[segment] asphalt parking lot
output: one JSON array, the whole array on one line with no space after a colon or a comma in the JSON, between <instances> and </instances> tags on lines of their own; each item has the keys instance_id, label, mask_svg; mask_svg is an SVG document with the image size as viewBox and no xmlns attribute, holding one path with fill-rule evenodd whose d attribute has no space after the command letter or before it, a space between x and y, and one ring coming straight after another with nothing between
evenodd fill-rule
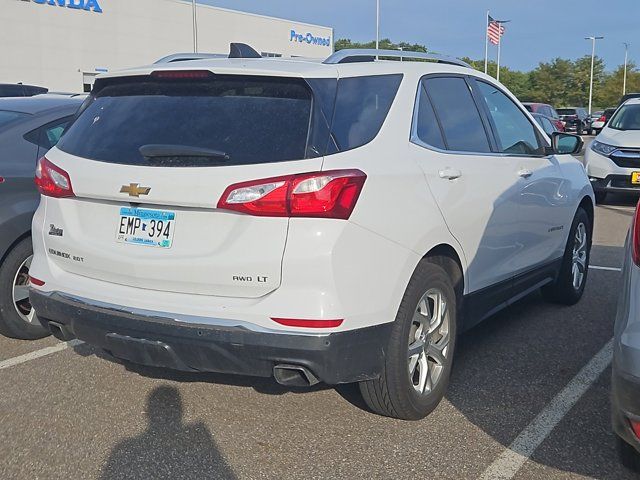
<instances>
[{"instance_id":1,"label":"asphalt parking lot","mask_svg":"<svg viewBox=\"0 0 640 480\"><path fill-rule=\"evenodd\" d=\"M612 196L606 205L597 207L590 273L584 299L572 308L548 304L536 293L461 336L448 395L434 413L421 422L405 422L376 416L366 411L354 386L289 390L270 380L228 376L183 374L123 364L84 344L68 346L50 338L35 342L23 342L0 338L0 461L2 478L82 478L86 479L155 478L483 478L550 479L562 478L635 479L618 464L609 422L609 342L612 336L624 239L633 211L634 199Z\"/></svg>"}]
</instances>

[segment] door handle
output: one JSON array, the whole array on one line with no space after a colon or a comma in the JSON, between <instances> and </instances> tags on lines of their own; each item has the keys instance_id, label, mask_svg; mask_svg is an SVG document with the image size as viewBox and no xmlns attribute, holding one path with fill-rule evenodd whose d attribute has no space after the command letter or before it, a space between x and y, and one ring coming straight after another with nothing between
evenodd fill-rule
<instances>
[{"instance_id":1,"label":"door handle","mask_svg":"<svg viewBox=\"0 0 640 480\"><path fill-rule=\"evenodd\" d=\"M524 168L522 169L521 169L517 172L520 177L524 178L528 178L533 175L533 172L531 170Z\"/></svg>"},{"instance_id":2,"label":"door handle","mask_svg":"<svg viewBox=\"0 0 640 480\"><path fill-rule=\"evenodd\" d=\"M462 172L460 170L447 167L447 168L444 169L439 171L439 177L443 179L453 180L458 178L462 176Z\"/></svg>"}]
</instances>

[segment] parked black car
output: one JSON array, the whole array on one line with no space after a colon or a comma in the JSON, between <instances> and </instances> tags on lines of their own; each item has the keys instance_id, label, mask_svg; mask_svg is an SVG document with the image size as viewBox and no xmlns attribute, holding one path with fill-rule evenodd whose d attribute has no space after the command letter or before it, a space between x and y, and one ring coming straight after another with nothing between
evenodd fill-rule
<instances>
[{"instance_id":1,"label":"parked black car","mask_svg":"<svg viewBox=\"0 0 640 480\"><path fill-rule=\"evenodd\" d=\"M31 238L30 234L32 217L39 203L40 195L33 181L37 160L55 145L66 127L83 101L84 96L68 96L47 94L32 97L12 98L0 98L0 334L21 339L35 339L48 335L47 331L40 325L29 302L28 293L29 278L28 274L32 253Z\"/></svg>"},{"instance_id":2,"label":"parked black car","mask_svg":"<svg viewBox=\"0 0 640 480\"><path fill-rule=\"evenodd\" d=\"M28 97L41 94L44 94L48 92L47 88L29 85L19 84L0 84L0 97Z\"/></svg>"},{"instance_id":3,"label":"parked black car","mask_svg":"<svg viewBox=\"0 0 640 480\"><path fill-rule=\"evenodd\" d=\"M556 110L560 116L561 121L564 122L566 131L574 131L579 135L591 133L591 119L586 109L581 107L570 107L566 108L561 108Z\"/></svg>"}]
</instances>

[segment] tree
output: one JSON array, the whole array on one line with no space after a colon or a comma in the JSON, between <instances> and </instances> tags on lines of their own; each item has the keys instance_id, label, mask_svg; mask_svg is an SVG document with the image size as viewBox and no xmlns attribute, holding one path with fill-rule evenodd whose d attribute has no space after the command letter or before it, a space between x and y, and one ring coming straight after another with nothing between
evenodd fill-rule
<instances>
[{"instance_id":1,"label":"tree","mask_svg":"<svg viewBox=\"0 0 640 480\"><path fill-rule=\"evenodd\" d=\"M384 38L379 41L379 48L382 49L399 50L402 48L402 50L419 52L428 52L426 46L419 44L410 44L406 42L394 43L389 38ZM363 48L368 49L375 49L375 41L365 42L366 43L358 42L354 42L350 39L337 39L334 45L334 50L336 51L347 48L355 49L359 49Z\"/></svg>"},{"instance_id":2,"label":"tree","mask_svg":"<svg viewBox=\"0 0 640 480\"><path fill-rule=\"evenodd\" d=\"M604 80L594 92L594 104L604 108L617 105L623 93L624 65L620 65L610 74L605 76ZM634 62L629 62L627 70L627 92L640 92L640 72L638 71Z\"/></svg>"},{"instance_id":3,"label":"tree","mask_svg":"<svg viewBox=\"0 0 640 480\"><path fill-rule=\"evenodd\" d=\"M575 60L556 58L548 62L542 62L534 69L528 72L512 70L505 66L500 66L500 80L516 97L523 101L547 103L559 108L569 106L588 106L591 65L591 56L588 55ZM594 59L593 109L616 106L622 94L623 72L625 67L620 66L610 73L606 73L604 61L597 55ZM428 52L427 46L419 44L410 44L406 42L395 43L386 37L380 41L380 48L385 49ZM627 74L627 92L640 92L640 72L634 63L629 62ZM335 51L346 48L375 48L375 41L367 42L354 42L349 39L338 39L335 44ZM477 70L484 71L484 60L476 60L464 57L463 59ZM488 74L495 77L497 65L495 61L489 61L488 66Z\"/></svg>"}]
</instances>

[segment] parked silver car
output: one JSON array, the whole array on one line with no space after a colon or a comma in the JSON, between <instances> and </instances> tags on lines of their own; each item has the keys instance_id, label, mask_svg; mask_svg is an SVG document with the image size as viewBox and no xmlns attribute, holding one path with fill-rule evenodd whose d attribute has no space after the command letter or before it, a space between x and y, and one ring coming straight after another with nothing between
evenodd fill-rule
<instances>
[{"instance_id":1,"label":"parked silver car","mask_svg":"<svg viewBox=\"0 0 640 480\"><path fill-rule=\"evenodd\" d=\"M624 262L622 273L623 281L616 315L613 353L612 376L612 418L613 428L617 436L619 454L622 463L628 468L640 473L640 298L637 294L640 290L640 202L636 209L631 227L626 238Z\"/></svg>"},{"instance_id":2,"label":"parked silver car","mask_svg":"<svg viewBox=\"0 0 640 480\"><path fill-rule=\"evenodd\" d=\"M32 255L31 234L31 222L33 214L38 205L40 197L33 180L37 160L55 145L69 122L83 101L84 96L44 94L32 97L10 98L0 98L0 334L21 339L35 339L49 334L38 322L28 298L29 268Z\"/></svg>"}]
</instances>

